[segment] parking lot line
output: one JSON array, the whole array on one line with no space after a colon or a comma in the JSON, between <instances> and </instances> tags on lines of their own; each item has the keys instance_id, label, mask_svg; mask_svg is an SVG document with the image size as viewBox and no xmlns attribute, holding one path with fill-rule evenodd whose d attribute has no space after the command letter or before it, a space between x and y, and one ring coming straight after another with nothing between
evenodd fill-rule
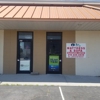
<instances>
[{"instance_id":1,"label":"parking lot line","mask_svg":"<svg viewBox=\"0 0 100 100\"><path fill-rule=\"evenodd\" d=\"M62 99L63 100L65 100L61 87L59 87L60 92Z\"/></svg>"}]
</instances>

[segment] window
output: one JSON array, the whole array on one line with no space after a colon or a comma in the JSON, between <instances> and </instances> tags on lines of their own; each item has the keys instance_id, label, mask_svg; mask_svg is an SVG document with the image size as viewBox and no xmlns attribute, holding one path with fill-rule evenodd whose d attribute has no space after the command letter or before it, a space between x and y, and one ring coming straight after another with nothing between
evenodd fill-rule
<instances>
[{"instance_id":1,"label":"window","mask_svg":"<svg viewBox=\"0 0 100 100\"><path fill-rule=\"evenodd\" d=\"M32 33L30 32L19 32L19 37L17 38L22 39L32 39Z\"/></svg>"}]
</instances>

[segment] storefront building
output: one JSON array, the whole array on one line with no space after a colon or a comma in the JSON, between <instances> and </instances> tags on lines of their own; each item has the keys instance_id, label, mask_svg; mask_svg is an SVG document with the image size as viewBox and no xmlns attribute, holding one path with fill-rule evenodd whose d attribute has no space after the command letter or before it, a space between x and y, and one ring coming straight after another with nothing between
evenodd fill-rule
<instances>
[{"instance_id":1,"label":"storefront building","mask_svg":"<svg viewBox=\"0 0 100 100\"><path fill-rule=\"evenodd\" d=\"M28 5L1 5L0 8L0 74L12 74L25 73L29 73L34 72L32 73L49 74L58 74L75 75L96 76L100 76L100 8L98 7L86 5L75 5L71 6L67 5L62 6L62 5Z\"/></svg>"}]
</instances>

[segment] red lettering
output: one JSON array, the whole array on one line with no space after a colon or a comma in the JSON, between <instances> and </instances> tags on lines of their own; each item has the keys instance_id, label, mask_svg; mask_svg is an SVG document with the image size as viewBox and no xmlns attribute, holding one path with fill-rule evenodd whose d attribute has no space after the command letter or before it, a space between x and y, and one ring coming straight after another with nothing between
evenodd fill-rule
<instances>
[{"instance_id":1,"label":"red lettering","mask_svg":"<svg viewBox=\"0 0 100 100\"><path fill-rule=\"evenodd\" d=\"M66 48L69 49L69 47Z\"/></svg>"},{"instance_id":2,"label":"red lettering","mask_svg":"<svg viewBox=\"0 0 100 100\"><path fill-rule=\"evenodd\" d=\"M71 56L72 58L72 54L68 54L69 59Z\"/></svg>"}]
</instances>

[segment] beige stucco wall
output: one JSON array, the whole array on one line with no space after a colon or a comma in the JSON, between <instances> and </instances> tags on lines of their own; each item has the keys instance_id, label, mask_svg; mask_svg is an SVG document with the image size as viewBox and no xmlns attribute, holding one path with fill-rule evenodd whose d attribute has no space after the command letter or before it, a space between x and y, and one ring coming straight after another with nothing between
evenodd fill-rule
<instances>
[{"instance_id":1,"label":"beige stucco wall","mask_svg":"<svg viewBox=\"0 0 100 100\"><path fill-rule=\"evenodd\" d=\"M41 74L45 74L46 72L46 31L34 31L33 47L33 72L39 72Z\"/></svg>"},{"instance_id":2,"label":"beige stucco wall","mask_svg":"<svg viewBox=\"0 0 100 100\"><path fill-rule=\"evenodd\" d=\"M0 30L0 74L3 74L3 53L4 41L4 30Z\"/></svg>"},{"instance_id":3,"label":"beige stucco wall","mask_svg":"<svg viewBox=\"0 0 100 100\"><path fill-rule=\"evenodd\" d=\"M4 73L6 74L10 74L8 73L12 74L15 74L16 72L16 66L17 50L17 30L5 30L4 33L4 63L3 61L4 67ZM41 74L45 74L46 72L46 31L34 31L33 40L33 72L39 72Z\"/></svg>"},{"instance_id":4,"label":"beige stucco wall","mask_svg":"<svg viewBox=\"0 0 100 100\"><path fill-rule=\"evenodd\" d=\"M17 48L17 31L13 30L5 30L4 33L4 64L3 62L4 68L4 73L7 74L15 74L16 72L16 62Z\"/></svg>"},{"instance_id":5,"label":"beige stucco wall","mask_svg":"<svg viewBox=\"0 0 100 100\"><path fill-rule=\"evenodd\" d=\"M3 62L4 66L4 73L9 74L9 73L11 74L15 74L16 72L16 66L17 50L17 30L5 30L4 33L4 64ZM46 31L34 31L33 38L33 72L39 72L41 74L45 74L46 72ZM66 58L66 43L70 43L75 42L75 31L63 31L62 34L62 74L74 75L75 73L75 59Z\"/></svg>"},{"instance_id":6,"label":"beige stucco wall","mask_svg":"<svg viewBox=\"0 0 100 100\"><path fill-rule=\"evenodd\" d=\"M34 48L33 53L34 51L33 56L33 72L39 72L41 74L45 74L46 72L46 31L34 31L34 39L33 48L34 46L33 50ZM65 31L63 32L62 33L62 74L66 74L73 75L75 74L75 59L70 59L66 58L66 43L70 43L75 42L75 31Z\"/></svg>"},{"instance_id":7,"label":"beige stucco wall","mask_svg":"<svg viewBox=\"0 0 100 100\"><path fill-rule=\"evenodd\" d=\"M77 57L76 62L76 75L81 75L96 76L100 76L100 31L76 31L76 43L86 43L86 58L80 59L80 58L78 59Z\"/></svg>"},{"instance_id":8,"label":"beige stucco wall","mask_svg":"<svg viewBox=\"0 0 100 100\"><path fill-rule=\"evenodd\" d=\"M73 58L66 58L66 43L74 43L75 41L75 31L63 31L62 38L62 74L74 75L75 73L75 59Z\"/></svg>"},{"instance_id":9,"label":"beige stucco wall","mask_svg":"<svg viewBox=\"0 0 100 100\"><path fill-rule=\"evenodd\" d=\"M96 76L100 76L100 31L64 31L62 33L62 74L75 75L81 75ZM16 67L17 43L17 31L15 30L4 30L6 31L0 30L0 73L13 74L17 73L16 72ZM38 72L41 74L45 74L46 72L46 31L34 31L33 40L33 72ZM86 54L87 52L86 58L79 58L75 59L71 58L66 58L66 43L75 43L73 42L80 43L86 43Z\"/></svg>"}]
</instances>

